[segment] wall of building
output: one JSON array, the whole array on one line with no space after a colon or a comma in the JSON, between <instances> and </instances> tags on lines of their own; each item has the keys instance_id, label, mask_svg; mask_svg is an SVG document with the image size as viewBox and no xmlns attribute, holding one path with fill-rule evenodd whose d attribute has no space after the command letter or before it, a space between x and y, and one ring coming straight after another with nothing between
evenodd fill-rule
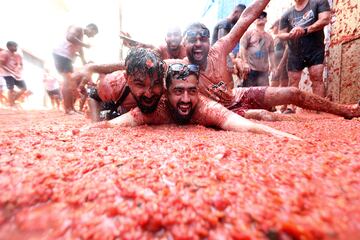
<instances>
[{"instance_id":1,"label":"wall of building","mask_svg":"<svg viewBox=\"0 0 360 240\"><path fill-rule=\"evenodd\" d=\"M329 71L328 78L328 94L334 101L344 103L356 103L360 98L360 23L360 4L359 0L334 0L333 5L334 15L332 21L329 50L328 55L328 67Z\"/></svg>"}]
</instances>

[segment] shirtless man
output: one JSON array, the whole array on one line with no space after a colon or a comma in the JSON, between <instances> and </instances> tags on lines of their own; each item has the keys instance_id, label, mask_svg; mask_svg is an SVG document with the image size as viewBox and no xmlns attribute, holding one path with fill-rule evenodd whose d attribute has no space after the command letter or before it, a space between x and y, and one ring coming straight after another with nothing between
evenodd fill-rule
<instances>
[{"instance_id":1,"label":"shirtless man","mask_svg":"<svg viewBox=\"0 0 360 240\"><path fill-rule=\"evenodd\" d=\"M89 38L94 37L98 32L98 27L94 24L88 24L85 29L77 26L70 26L67 31L66 38L58 47L54 49L53 54L54 59L56 68L61 75L62 75L64 79L62 91L63 98L64 108L66 114L71 114L75 112L74 106L75 100L76 82L72 79L73 68L72 64L78 53L84 65L86 63L83 52L83 47L89 48L91 46L83 42L83 38L84 34Z\"/></svg>"},{"instance_id":2,"label":"shirtless man","mask_svg":"<svg viewBox=\"0 0 360 240\"><path fill-rule=\"evenodd\" d=\"M127 112L133 108L138 107L142 113L147 114L155 111L163 91L163 79L165 72L165 64L153 50L141 48L133 48L129 53L124 63L104 65L89 65L86 69L85 78L89 79L91 74L95 72L107 75L99 81L98 87L89 94L89 104L92 121L107 120ZM100 111L109 115L100 118ZM84 80L81 84L85 84Z\"/></svg>"},{"instance_id":3,"label":"shirtless man","mask_svg":"<svg viewBox=\"0 0 360 240\"><path fill-rule=\"evenodd\" d=\"M1 68L0 72L6 83L8 90L8 102L10 106L15 106L15 101L19 99L26 91L27 87L25 82L22 78L22 74L23 64L22 58L17 52L17 48L18 46L16 42L10 41L6 43L8 50L4 50L0 52L0 68ZM16 86L21 90L17 92L13 89Z\"/></svg>"},{"instance_id":4,"label":"shirtless man","mask_svg":"<svg viewBox=\"0 0 360 240\"><path fill-rule=\"evenodd\" d=\"M59 110L60 108L61 95L60 92L60 85L58 79L52 75L51 75L49 70L47 69L45 69L43 76L43 81L45 89L51 101L52 108L55 109Z\"/></svg>"},{"instance_id":5,"label":"shirtless man","mask_svg":"<svg viewBox=\"0 0 360 240\"><path fill-rule=\"evenodd\" d=\"M127 38L123 38L124 43L126 46L139 47L150 48L152 49L160 55L161 59L182 59L186 57L186 53L185 48L182 43L182 33L180 27L174 26L176 27L170 27L167 31L167 33L165 39L165 44L163 44L158 47L153 46L153 45L141 43L131 40ZM124 34L128 36L130 35L126 34Z\"/></svg>"},{"instance_id":6,"label":"shirtless man","mask_svg":"<svg viewBox=\"0 0 360 240\"><path fill-rule=\"evenodd\" d=\"M220 103L226 107L247 118L251 118L271 120L281 120L281 115L262 110L252 110L259 109L271 110L271 108L278 105L293 104L306 109L321 111L330 113L342 116L346 118L360 117L360 105L343 105L334 103L318 96L301 91L297 88L293 87L278 88L274 87L232 88L232 79L227 70L226 57L230 53L249 26L260 14L266 6L270 0L257 0L247 7L235 25L228 34L220 39L210 48L210 44L209 39L210 35L209 30L206 26L200 23L196 23L192 24L186 29L184 42L187 53L187 62L193 64L200 65L199 88L200 93Z\"/></svg>"},{"instance_id":7,"label":"shirtless man","mask_svg":"<svg viewBox=\"0 0 360 240\"><path fill-rule=\"evenodd\" d=\"M216 127L224 130L237 131L245 131L273 135L279 137L286 137L300 140L296 136L274 129L265 125L254 123L230 111L220 104L210 100L205 97L199 95L198 88L199 67L196 65L188 65L180 63L174 63L169 66L166 77L166 92L162 98L157 108L154 112L145 115L138 107L127 113L109 121L106 125L135 126L147 124L167 124L171 123L182 124L198 124L210 127Z\"/></svg>"}]
</instances>

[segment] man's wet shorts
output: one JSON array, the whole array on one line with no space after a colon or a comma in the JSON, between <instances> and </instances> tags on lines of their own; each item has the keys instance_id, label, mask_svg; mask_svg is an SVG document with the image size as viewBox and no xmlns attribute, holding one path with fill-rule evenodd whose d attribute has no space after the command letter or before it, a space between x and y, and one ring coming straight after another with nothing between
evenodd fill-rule
<instances>
[{"instance_id":1,"label":"man's wet shorts","mask_svg":"<svg viewBox=\"0 0 360 240\"><path fill-rule=\"evenodd\" d=\"M234 88L233 91L234 97L234 101L231 107L227 108L230 110L242 116L246 115L245 114L245 111L251 109L260 109L271 110L271 106L267 106L264 101L265 95L265 94L267 87L257 87L243 88L239 87L241 88Z\"/></svg>"},{"instance_id":2,"label":"man's wet shorts","mask_svg":"<svg viewBox=\"0 0 360 240\"><path fill-rule=\"evenodd\" d=\"M3 78L5 79L7 87L9 90L13 90L14 88L14 86L16 86L20 89L26 90L27 88L24 80L16 80L14 77L10 76L4 76Z\"/></svg>"},{"instance_id":3,"label":"man's wet shorts","mask_svg":"<svg viewBox=\"0 0 360 240\"><path fill-rule=\"evenodd\" d=\"M288 61L288 71L297 72L297 71L301 71L306 67L310 67L316 65L323 64L324 62L324 50L320 49L319 50L315 50L310 53L296 55L294 54L289 54Z\"/></svg>"},{"instance_id":4,"label":"man's wet shorts","mask_svg":"<svg viewBox=\"0 0 360 240\"><path fill-rule=\"evenodd\" d=\"M73 72L72 60L62 56L55 54L53 54L55 65L56 68L59 73L68 73Z\"/></svg>"}]
</instances>

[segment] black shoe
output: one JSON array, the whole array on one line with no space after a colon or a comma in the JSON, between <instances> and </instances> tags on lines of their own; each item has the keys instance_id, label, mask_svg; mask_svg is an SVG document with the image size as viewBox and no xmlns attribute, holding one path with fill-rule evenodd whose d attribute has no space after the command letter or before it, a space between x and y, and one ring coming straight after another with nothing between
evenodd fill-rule
<instances>
[{"instance_id":1,"label":"black shoe","mask_svg":"<svg viewBox=\"0 0 360 240\"><path fill-rule=\"evenodd\" d=\"M295 111L293 109L289 108L288 108L282 113L285 114L295 114Z\"/></svg>"}]
</instances>

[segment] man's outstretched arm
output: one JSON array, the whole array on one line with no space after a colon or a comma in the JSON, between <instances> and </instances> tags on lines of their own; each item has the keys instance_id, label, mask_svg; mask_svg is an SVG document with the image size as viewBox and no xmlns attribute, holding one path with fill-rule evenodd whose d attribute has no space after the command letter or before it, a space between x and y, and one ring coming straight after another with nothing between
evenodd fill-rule
<instances>
[{"instance_id":1,"label":"man's outstretched arm","mask_svg":"<svg viewBox=\"0 0 360 240\"><path fill-rule=\"evenodd\" d=\"M131 127L136 126L143 125L142 121L141 121L135 117L140 115L138 114L137 114L133 111L138 109L135 109L131 111L121 115L107 122L112 126L118 126Z\"/></svg>"},{"instance_id":2,"label":"man's outstretched arm","mask_svg":"<svg viewBox=\"0 0 360 240\"><path fill-rule=\"evenodd\" d=\"M278 137L287 137L292 139L301 140L301 139L291 134L280 131L262 124L255 123L249 120L244 118L228 109L222 105L218 103L207 98L201 96L197 110L194 114L194 121L195 123L207 126L215 126L224 130L232 131L247 132L245 131L256 133L266 134L271 135Z\"/></svg>"},{"instance_id":3,"label":"man's outstretched arm","mask_svg":"<svg viewBox=\"0 0 360 240\"><path fill-rule=\"evenodd\" d=\"M81 79L79 86L80 89L86 87L84 86L90 82L91 82L92 74L94 73L103 74L107 74L120 70L126 70L124 61L121 61L117 63L107 64L88 64L83 67L79 72L75 72L73 77L79 79Z\"/></svg>"},{"instance_id":4,"label":"man's outstretched arm","mask_svg":"<svg viewBox=\"0 0 360 240\"><path fill-rule=\"evenodd\" d=\"M142 114L141 113L139 114L140 110L137 108L133 109L133 110L113 119L112 120L99 122L88 124L84 126L80 129L80 132L85 132L91 129L96 128L109 128L117 126L124 127L131 127L135 126L144 125L143 119L141 118Z\"/></svg>"},{"instance_id":5,"label":"man's outstretched arm","mask_svg":"<svg viewBox=\"0 0 360 240\"><path fill-rule=\"evenodd\" d=\"M272 135L278 137L286 137L291 139L300 140L302 140L301 139L291 134L277 130L268 126L261 124L255 123L238 115L238 114L234 113L229 110L230 112L227 116L226 120L222 123L220 127L224 130L235 131L247 131L257 133Z\"/></svg>"}]
</instances>

